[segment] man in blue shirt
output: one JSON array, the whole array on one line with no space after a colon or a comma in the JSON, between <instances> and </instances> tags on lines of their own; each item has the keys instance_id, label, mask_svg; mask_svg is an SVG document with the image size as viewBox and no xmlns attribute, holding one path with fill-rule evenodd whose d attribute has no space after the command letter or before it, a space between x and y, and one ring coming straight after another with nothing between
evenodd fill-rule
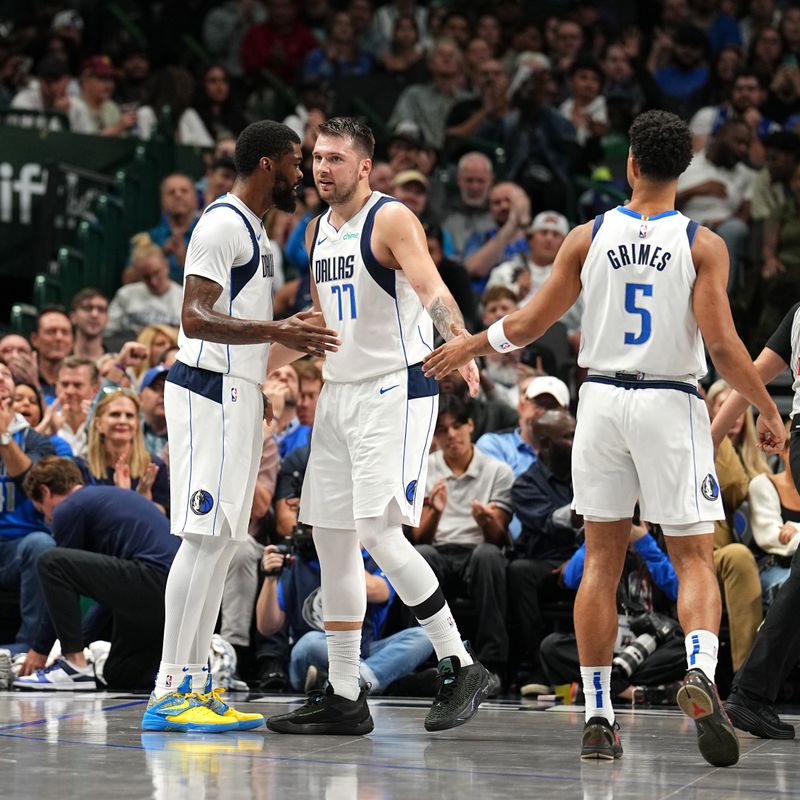
<instances>
[{"instance_id":1,"label":"man in blue shirt","mask_svg":"<svg viewBox=\"0 0 800 800\"><path fill-rule=\"evenodd\" d=\"M39 557L38 572L49 615L36 636L14 686L24 688L71 691L96 688L94 670L84 659L79 597L88 596L109 610L114 620L111 647L102 677L109 689L149 688L158 669L164 625L164 600L167 575L181 540L170 534L169 520L148 500L138 493L112 486L84 486L80 470L71 460L48 456L28 471L23 486L35 505L51 522L56 546ZM58 636L63 654L50 668L44 669L46 656Z\"/></svg>"}]
</instances>

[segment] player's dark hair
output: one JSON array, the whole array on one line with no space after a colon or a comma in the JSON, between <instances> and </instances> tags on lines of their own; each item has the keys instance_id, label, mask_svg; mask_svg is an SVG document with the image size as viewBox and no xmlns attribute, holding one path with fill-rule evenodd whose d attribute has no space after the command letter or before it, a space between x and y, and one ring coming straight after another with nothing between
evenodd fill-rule
<instances>
[{"instance_id":1,"label":"player's dark hair","mask_svg":"<svg viewBox=\"0 0 800 800\"><path fill-rule=\"evenodd\" d=\"M237 139L234 158L235 167L238 174L245 177L250 175L257 169L260 159L265 157L275 160L279 159L285 154L293 149L293 145L301 142L300 138L292 129L283 124L268 120L253 122L243 130Z\"/></svg>"},{"instance_id":2,"label":"player's dark hair","mask_svg":"<svg viewBox=\"0 0 800 800\"><path fill-rule=\"evenodd\" d=\"M364 154L366 158L372 159L374 154L375 140L371 129L359 119L352 117L332 117L319 126L319 134L339 138L350 138L354 145L358 147Z\"/></svg>"},{"instance_id":3,"label":"player's dark hair","mask_svg":"<svg viewBox=\"0 0 800 800\"><path fill-rule=\"evenodd\" d=\"M455 421L461 424L465 424L470 420L472 408L469 399L458 394L450 392L440 394L437 422L446 414L452 416Z\"/></svg>"},{"instance_id":4,"label":"player's dark hair","mask_svg":"<svg viewBox=\"0 0 800 800\"><path fill-rule=\"evenodd\" d=\"M651 110L638 115L631 126L629 133L631 150L643 176L653 181L667 181L677 179L688 166L692 159L692 135L688 125L675 114L660 110Z\"/></svg>"}]
</instances>

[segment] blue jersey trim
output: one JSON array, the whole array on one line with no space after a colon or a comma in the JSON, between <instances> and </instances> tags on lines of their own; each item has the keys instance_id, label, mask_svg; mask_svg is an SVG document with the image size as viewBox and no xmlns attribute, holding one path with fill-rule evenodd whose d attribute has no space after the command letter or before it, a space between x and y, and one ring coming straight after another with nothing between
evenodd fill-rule
<instances>
[{"instance_id":1,"label":"blue jersey trim","mask_svg":"<svg viewBox=\"0 0 800 800\"><path fill-rule=\"evenodd\" d=\"M645 219L642 214L627 207L619 206L618 205L617 210L622 213L630 217L640 220ZM652 216L646 217L647 221L654 221L678 214L678 210L671 209Z\"/></svg>"},{"instance_id":2,"label":"blue jersey trim","mask_svg":"<svg viewBox=\"0 0 800 800\"><path fill-rule=\"evenodd\" d=\"M222 374L202 368L188 366L182 362L176 361L168 372L166 380L217 403L222 404L223 378Z\"/></svg>"},{"instance_id":3,"label":"blue jersey trim","mask_svg":"<svg viewBox=\"0 0 800 800\"><path fill-rule=\"evenodd\" d=\"M435 378L425 376L422 370L422 364L418 363L408 367L408 400L434 396L438 395L439 391L438 382Z\"/></svg>"},{"instance_id":4,"label":"blue jersey trim","mask_svg":"<svg viewBox=\"0 0 800 800\"><path fill-rule=\"evenodd\" d=\"M317 219L314 230L314 234L308 256L309 269L313 280L313 257L319 232L322 216L321 214Z\"/></svg>"},{"instance_id":5,"label":"blue jersey trim","mask_svg":"<svg viewBox=\"0 0 800 800\"><path fill-rule=\"evenodd\" d=\"M371 248L371 236L377 211L386 204L390 202L399 202L393 197L381 197L367 213L364 223L360 246L362 259L368 272L378 285L392 297L396 299L396 281L395 270L383 266L375 257Z\"/></svg>"},{"instance_id":6,"label":"blue jersey trim","mask_svg":"<svg viewBox=\"0 0 800 800\"><path fill-rule=\"evenodd\" d=\"M689 245L691 249L693 242L699 225L698 221L690 220L686 229Z\"/></svg>"},{"instance_id":7,"label":"blue jersey trim","mask_svg":"<svg viewBox=\"0 0 800 800\"><path fill-rule=\"evenodd\" d=\"M591 382L614 386L626 389L672 389L703 399L696 387L689 384L678 381L656 380L651 381L645 380L625 380L595 375L589 375L584 382Z\"/></svg>"},{"instance_id":8,"label":"blue jersey trim","mask_svg":"<svg viewBox=\"0 0 800 800\"><path fill-rule=\"evenodd\" d=\"M598 232L604 221L604 214L600 214L595 217L591 239L593 240Z\"/></svg>"},{"instance_id":9,"label":"blue jersey trim","mask_svg":"<svg viewBox=\"0 0 800 800\"><path fill-rule=\"evenodd\" d=\"M206 213L218 208L229 208L241 217L250 236L254 251L253 256L250 261L245 264L231 268L231 283L230 298L231 308L234 300L256 273L260 265L260 251L257 238L251 224L243 212L233 204L227 203L218 203L207 208Z\"/></svg>"}]
</instances>

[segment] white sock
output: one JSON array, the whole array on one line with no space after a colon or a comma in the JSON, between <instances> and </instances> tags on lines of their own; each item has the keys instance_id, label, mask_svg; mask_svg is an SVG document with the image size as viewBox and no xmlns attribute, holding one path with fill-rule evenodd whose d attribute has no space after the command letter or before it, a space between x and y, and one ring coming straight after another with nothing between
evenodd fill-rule
<instances>
[{"instance_id":1,"label":"white sock","mask_svg":"<svg viewBox=\"0 0 800 800\"><path fill-rule=\"evenodd\" d=\"M604 717L612 726L616 718L611 702L610 691L611 666L591 666L587 667L581 666L580 670L585 700L585 722L594 717Z\"/></svg>"},{"instance_id":2,"label":"white sock","mask_svg":"<svg viewBox=\"0 0 800 800\"><path fill-rule=\"evenodd\" d=\"M160 664L154 691L156 697L160 698L172 692L191 692L191 671L188 665L169 663L162 661Z\"/></svg>"},{"instance_id":3,"label":"white sock","mask_svg":"<svg viewBox=\"0 0 800 800\"><path fill-rule=\"evenodd\" d=\"M713 684L715 680L715 672L717 664L718 644L718 636L707 630L698 629L689 632L685 638L685 643L688 669L700 668Z\"/></svg>"},{"instance_id":4,"label":"white sock","mask_svg":"<svg viewBox=\"0 0 800 800\"><path fill-rule=\"evenodd\" d=\"M362 632L358 630L326 631L326 637L328 650L329 672L328 679L333 688L336 695L352 700L356 700L360 693L360 656Z\"/></svg>"},{"instance_id":5,"label":"white sock","mask_svg":"<svg viewBox=\"0 0 800 800\"><path fill-rule=\"evenodd\" d=\"M473 660L467 651L461 638L448 604L446 604L431 617L418 620L428 636L435 651L438 660L451 656L457 656L462 666L472 665Z\"/></svg>"}]
</instances>

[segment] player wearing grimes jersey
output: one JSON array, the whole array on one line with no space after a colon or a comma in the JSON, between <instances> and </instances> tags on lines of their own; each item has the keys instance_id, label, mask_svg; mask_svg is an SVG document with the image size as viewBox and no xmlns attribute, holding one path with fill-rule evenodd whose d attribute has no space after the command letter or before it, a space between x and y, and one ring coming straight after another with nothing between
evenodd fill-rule
<instances>
[{"instance_id":1,"label":"player wearing grimes jersey","mask_svg":"<svg viewBox=\"0 0 800 800\"><path fill-rule=\"evenodd\" d=\"M695 380L706 371L699 332L720 374L762 412L758 424L760 447L769 452L782 448L785 436L781 419L734 329L726 292L729 257L720 237L675 213L673 206L678 178L692 158L689 127L675 115L655 110L638 116L631 127L627 177L633 189L631 203L574 229L561 245L551 277L528 305L473 338L463 334L442 346L425 360L425 374L441 376L478 354L518 348L542 335L584 292L585 309L579 363L590 371L580 393L572 464L575 510L584 516L586 532L586 565L575 606L575 624L587 707L581 757L613 759L622 755L609 692L612 651L617 631L616 592L630 535L633 506L639 501L644 519L662 525L679 582L678 613L686 638L688 672L677 698L683 711L695 720L701 754L710 763L723 767L738 761L738 740L722 709L713 683L721 603L713 561L713 520L722 516L708 417Z\"/></svg>"},{"instance_id":2,"label":"player wearing grimes jersey","mask_svg":"<svg viewBox=\"0 0 800 800\"><path fill-rule=\"evenodd\" d=\"M312 526L321 567L323 611L329 655L329 687L323 695L313 695L304 707L268 721L270 729L282 733L367 734L373 723L359 681L359 660L366 599L360 544L366 548L428 634L439 659L440 688L424 724L427 730L443 730L469 721L494 683L486 669L467 652L433 571L402 533L402 522L418 525L430 442L437 411L437 383L422 376L421 361L432 345L433 324L446 340L463 328L463 318L428 253L425 233L415 215L401 203L371 190L368 184L374 146L372 131L354 118L334 118L321 125L313 154L314 178L322 199L330 205L330 211L309 224L306 240L311 262L312 294L327 323L340 331L343 350L327 357L324 367L326 382L318 402L309 461L301 497L300 520ZM474 397L478 387L478 368L469 359L461 369Z\"/></svg>"}]
</instances>

